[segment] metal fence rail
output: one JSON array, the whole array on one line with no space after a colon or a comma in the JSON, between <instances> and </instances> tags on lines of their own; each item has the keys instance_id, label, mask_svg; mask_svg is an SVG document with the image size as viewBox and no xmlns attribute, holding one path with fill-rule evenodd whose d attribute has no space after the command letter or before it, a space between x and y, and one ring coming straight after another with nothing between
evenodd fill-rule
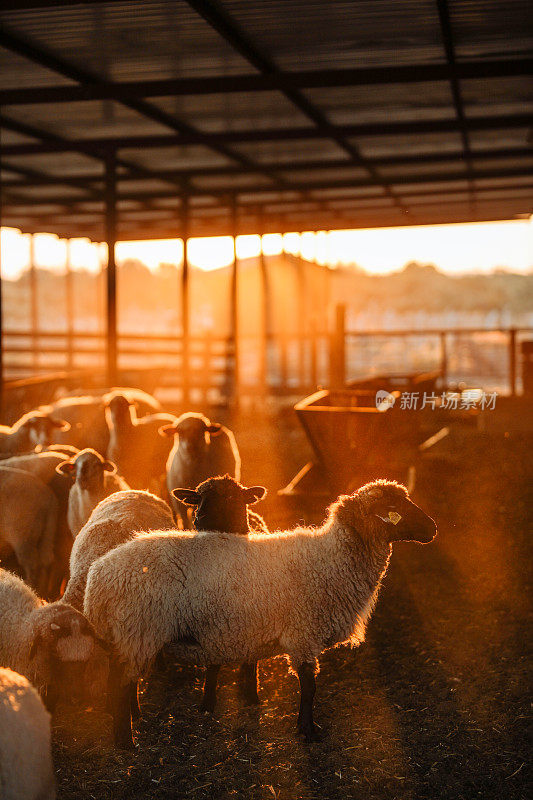
<instances>
[{"instance_id":1,"label":"metal fence rail","mask_svg":"<svg viewBox=\"0 0 533 800\"><path fill-rule=\"evenodd\" d=\"M150 375L151 389L155 380L159 388L172 391L182 400L207 404L235 402L246 397L301 396L311 392L321 385L342 386L348 381L379 374L422 371L439 369L444 381L496 389L513 395L521 390L519 344L533 334L533 328L467 328L357 331L345 329L344 307L338 306L334 331L315 330L302 334L274 334L238 337L239 363L236 371L235 346L231 336L190 336L185 353L180 335L140 334L119 334L117 341L119 376ZM8 330L4 332L4 353L6 377L8 381L57 372L91 371L104 375L106 366L106 339L103 333L52 331Z\"/></svg>"}]
</instances>

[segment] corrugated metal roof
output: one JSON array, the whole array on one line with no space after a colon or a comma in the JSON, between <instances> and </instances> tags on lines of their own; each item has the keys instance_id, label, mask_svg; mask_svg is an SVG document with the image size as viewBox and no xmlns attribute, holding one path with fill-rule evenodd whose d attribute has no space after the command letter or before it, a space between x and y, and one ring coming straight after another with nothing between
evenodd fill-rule
<instances>
[{"instance_id":1,"label":"corrugated metal roof","mask_svg":"<svg viewBox=\"0 0 533 800\"><path fill-rule=\"evenodd\" d=\"M55 2L20 0L12 9L0 11L0 123L2 135L3 224L76 236L104 237L104 162L115 152L118 170L119 232L132 238L179 235L179 211L185 191L190 198L190 234L233 233L235 201L238 232L253 232L260 222L265 231L420 223L524 215L531 211L532 45L528 3L518 0L293 0L210 0L106 0L102 2Z\"/></svg>"}]
</instances>

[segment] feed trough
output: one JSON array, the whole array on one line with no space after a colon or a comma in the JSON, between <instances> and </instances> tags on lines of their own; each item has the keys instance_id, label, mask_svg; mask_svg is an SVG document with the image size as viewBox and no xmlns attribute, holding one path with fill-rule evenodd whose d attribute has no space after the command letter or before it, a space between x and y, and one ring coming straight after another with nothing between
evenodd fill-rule
<instances>
[{"instance_id":1,"label":"feed trough","mask_svg":"<svg viewBox=\"0 0 533 800\"><path fill-rule=\"evenodd\" d=\"M343 492L349 492L366 482L378 478L396 479L413 488L417 462L424 452L447 435L450 416L443 409L431 407L411 409L403 407L400 399L403 392L431 393L436 389L438 373L376 377L355 383L342 389L318 391L296 404L294 409L314 451L315 458L301 469L280 494L287 496L333 496Z\"/></svg>"}]
</instances>

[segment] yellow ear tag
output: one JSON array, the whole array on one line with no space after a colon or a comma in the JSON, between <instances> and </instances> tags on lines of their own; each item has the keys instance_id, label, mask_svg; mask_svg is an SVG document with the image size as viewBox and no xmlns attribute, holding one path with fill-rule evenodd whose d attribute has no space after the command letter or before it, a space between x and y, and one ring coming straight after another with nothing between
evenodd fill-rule
<instances>
[{"instance_id":1,"label":"yellow ear tag","mask_svg":"<svg viewBox=\"0 0 533 800\"><path fill-rule=\"evenodd\" d=\"M400 514L394 511L388 511L388 516L392 524L396 525L401 521L402 517Z\"/></svg>"}]
</instances>

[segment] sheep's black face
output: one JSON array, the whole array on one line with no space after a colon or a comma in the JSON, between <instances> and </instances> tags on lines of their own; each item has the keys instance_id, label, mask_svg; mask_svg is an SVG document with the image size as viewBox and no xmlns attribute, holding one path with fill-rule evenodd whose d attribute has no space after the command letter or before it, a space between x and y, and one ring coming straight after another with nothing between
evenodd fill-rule
<instances>
[{"instance_id":1,"label":"sheep's black face","mask_svg":"<svg viewBox=\"0 0 533 800\"><path fill-rule=\"evenodd\" d=\"M104 694L107 665L107 646L99 639L87 619L79 612L66 604L62 605L55 603L48 606L41 614L35 634L30 657L40 654L48 659L51 678L58 694L66 700L78 702L85 700L88 692L93 697Z\"/></svg>"},{"instance_id":2,"label":"sheep's black face","mask_svg":"<svg viewBox=\"0 0 533 800\"><path fill-rule=\"evenodd\" d=\"M131 419L131 406L133 405L124 395L114 395L111 399L108 404L109 411L113 422L115 426L128 421Z\"/></svg>"},{"instance_id":3,"label":"sheep's black face","mask_svg":"<svg viewBox=\"0 0 533 800\"><path fill-rule=\"evenodd\" d=\"M432 541L437 533L436 523L409 498L404 487L391 483L385 483L374 488L370 488L365 499L369 506L368 511L382 522L384 531L389 542L402 541L411 541L426 544Z\"/></svg>"},{"instance_id":4,"label":"sheep's black face","mask_svg":"<svg viewBox=\"0 0 533 800\"><path fill-rule=\"evenodd\" d=\"M24 428L27 432L28 441L31 447L45 448L54 441L54 434L59 430L65 431L70 429L70 424L63 420L53 418L45 415L41 416L36 416L31 417L24 425Z\"/></svg>"},{"instance_id":5,"label":"sheep's black face","mask_svg":"<svg viewBox=\"0 0 533 800\"><path fill-rule=\"evenodd\" d=\"M175 489L172 493L174 497L187 505L194 507L194 515L193 522L196 530L209 530L243 534L248 533L248 527L247 506L254 504L264 496L267 490L260 486L248 488L244 487L231 477L227 476L209 479L198 486L196 490Z\"/></svg>"},{"instance_id":6,"label":"sheep's black face","mask_svg":"<svg viewBox=\"0 0 533 800\"><path fill-rule=\"evenodd\" d=\"M227 495L210 492L200 495L200 501L195 509L193 521L194 527L198 530L213 530L246 534L248 530L246 503L241 492L237 491L232 495Z\"/></svg>"},{"instance_id":7,"label":"sheep's black face","mask_svg":"<svg viewBox=\"0 0 533 800\"><path fill-rule=\"evenodd\" d=\"M103 491L104 485L104 472L116 473L116 465L112 462L104 460L100 454L90 448L81 451L75 456L67 461L63 462L56 467L56 471L62 474L67 474L74 478L81 489L95 493Z\"/></svg>"}]
</instances>

